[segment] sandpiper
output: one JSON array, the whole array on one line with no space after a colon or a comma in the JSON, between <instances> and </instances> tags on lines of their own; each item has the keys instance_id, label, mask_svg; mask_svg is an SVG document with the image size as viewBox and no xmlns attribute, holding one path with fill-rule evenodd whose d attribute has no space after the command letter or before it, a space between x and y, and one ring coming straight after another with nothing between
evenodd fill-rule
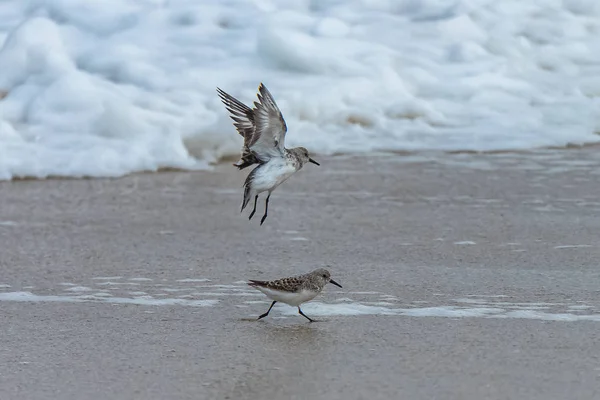
<instances>
[{"instance_id":1,"label":"sandpiper","mask_svg":"<svg viewBox=\"0 0 600 400\"><path fill-rule=\"evenodd\" d=\"M300 305L315 298L323 289L327 283L331 283L341 288L343 287L331 278L329 270L320 268L303 275L270 281L262 281L250 280L248 284L264 293L268 297L274 301L266 312L258 317L259 320L267 316L275 304L279 301L298 308L298 313L306 318L311 322L315 322L301 311Z\"/></svg>"},{"instance_id":2,"label":"sandpiper","mask_svg":"<svg viewBox=\"0 0 600 400\"><path fill-rule=\"evenodd\" d=\"M287 131L287 127L282 115L272 96L265 86L261 83L258 89L258 102L254 102L253 110L218 87L217 92L229 112L237 131L245 139L240 160L234 164L240 170L255 164L260 164L247 177L244 184L244 194L241 211L246 207L252 197L254 197L254 207L249 217L250 220L255 213L259 193L268 191L265 206L265 212L260 222L261 226L267 217L269 200L271 193L294 173L302 168L305 163L310 162L320 166L316 161L309 157L307 149L303 147L288 149L284 148L285 135Z\"/></svg>"}]
</instances>

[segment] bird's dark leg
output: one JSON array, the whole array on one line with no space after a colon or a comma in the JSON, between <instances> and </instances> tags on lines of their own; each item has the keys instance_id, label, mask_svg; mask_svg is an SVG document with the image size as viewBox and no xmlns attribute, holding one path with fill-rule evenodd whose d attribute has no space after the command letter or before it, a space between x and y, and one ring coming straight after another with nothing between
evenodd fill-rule
<instances>
[{"instance_id":1,"label":"bird's dark leg","mask_svg":"<svg viewBox=\"0 0 600 400\"><path fill-rule=\"evenodd\" d=\"M270 192L266 199L265 212L261 220L260 226L261 226L267 217L268 211L268 207L270 195Z\"/></svg>"},{"instance_id":2,"label":"bird's dark leg","mask_svg":"<svg viewBox=\"0 0 600 400\"><path fill-rule=\"evenodd\" d=\"M253 215L255 214L256 210L258 195L255 196L254 207L250 215L249 216L249 220L252 219Z\"/></svg>"},{"instance_id":3,"label":"bird's dark leg","mask_svg":"<svg viewBox=\"0 0 600 400\"><path fill-rule=\"evenodd\" d=\"M300 308L299 306L298 308L299 314L303 316L309 320L311 322L315 322L315 321L304 314Z\"/></svg>"},{"instance_id":4,"label":"bird's dark leg","mask_svg":"<svg viewBox=\"0 0 600 400\"><path fill-rule=\"evenodd\" d=\"M267 312L266 312L258 317L258 321L259 320L267 316L272 308L276 303L276 301L273 301Z\"/></svg>"}]
</instances>

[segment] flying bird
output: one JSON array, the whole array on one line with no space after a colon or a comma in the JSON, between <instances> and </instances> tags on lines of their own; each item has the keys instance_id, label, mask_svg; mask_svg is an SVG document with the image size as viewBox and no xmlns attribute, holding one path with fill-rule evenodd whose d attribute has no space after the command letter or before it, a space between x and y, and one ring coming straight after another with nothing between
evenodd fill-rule
<instances>
[{"instance_id":1,"label":"flying bird","mask_svg":"<svg viewBox=\"0 0 600 400\"><path fill-rule=\"evenodd\" d=\"M260 223L262 225L268 214L269 197L274 190L308 162L318 165L321 165L310 157L307 148L299 147L288 149L284 146L287 127L281 112L267 88L261 83L258 88L257 101L252 109L219 88L217 88L217 92L228 111L237 131L245 139L240 160L234 164L240 170L252 165L258 164L247 177L244 184L244 194L241 208L242 212L253 197L254 199L254 207L248 219L252 219L255 213L259 194L268 192L265 204L265 211Z\"/></svg>"}]
</instances>

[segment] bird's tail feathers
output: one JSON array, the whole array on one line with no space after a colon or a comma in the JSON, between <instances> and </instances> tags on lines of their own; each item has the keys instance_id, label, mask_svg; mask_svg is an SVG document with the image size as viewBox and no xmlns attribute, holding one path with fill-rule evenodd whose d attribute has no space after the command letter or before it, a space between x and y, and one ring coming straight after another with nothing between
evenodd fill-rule
<instances>
[{"instance_id":1,"label":"bird's tail feathers","mask_svg":"<svg viewBox=\"0 0 600 400\"><path fill-rule=\"evenodd\" d=\"M267 282L265 281L249 280L248 285L254 287L259 287L266 286Z\"/></svg>"},{"instance_id":2,"label":"bird's tail feathers","mask_svg":"<svg viewBox=\"0 0 600 400\"><path fill-rule=\"evenodd\" d=\"M256 174L256 170L259 168L255 168L247 177L244 184L244 195L240 213L248 204L252 197L252 196L256 194L252 189L252 183L254 178Z\"/></svg>"},{"instance_id":3,"label":"bird's tail feathers","mask_svg":"<svg viewBox=\"0 0 600 400\"><path fill-rule=\"evenodd\" d=\"M251 191L250 184L245 184L244 187L244 195L242 204L240 212L242 212L248 204L252 196L251 195Z\"/></svg>"},{"instance_id":4,"label":"bird's tail feathers","mask_svg":"<svg viewBox=\"0 0 600 400\"><path fill-rule=\"evenodd\" d=\"M243 169L254 164L260 164L261 162L255 154L247 148L245 147L243 151L243 153L239 161L238 161L234 164L232 164L238 168L238 170L242 170Z\"/></svg>"},{"instance_id":5,"label":"bird's tail feathers","mask_svg":"<svg viewBox=\"0 0 600 400\"><path fill-rule=\"evenodd\" d=\"M243 159L241 159L236 162L237 163L231 164L234 166L238 168L238 170L241 170L250 165L246 163L245 163Z\"/></svg>"}]
</instances>

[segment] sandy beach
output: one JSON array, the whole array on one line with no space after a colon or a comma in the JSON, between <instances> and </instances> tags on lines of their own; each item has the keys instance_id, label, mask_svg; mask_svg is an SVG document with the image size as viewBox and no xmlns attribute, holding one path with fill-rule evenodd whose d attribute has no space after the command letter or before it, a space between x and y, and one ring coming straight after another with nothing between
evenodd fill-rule
<instances>
[{"instance_id":1,"label":"sandy beach","mask_svg":"<svg viewBox=\"0 0 600 400\"><path fill-rule=\"evenodd\" d=\"M262 201L252 222L238 212L245 174L224 163L211 171L134 174L120 179L17 181L0 183L1 212L0 217L0 303L3 327L0 333L0 399L393 399L596 399L600 397L600 269L600 154L594 148L487 154L418 154L320 157L321 167L308 165L272 194L268 219L261 228ZM288 306L276 306L268 318L259 322L252 320L267 309L270 300L243 284L246 279L270 279L303 273L326 264L343 289L331 286L303 311L319 320L311 325Z\"/></svg>"}]
</instances>

